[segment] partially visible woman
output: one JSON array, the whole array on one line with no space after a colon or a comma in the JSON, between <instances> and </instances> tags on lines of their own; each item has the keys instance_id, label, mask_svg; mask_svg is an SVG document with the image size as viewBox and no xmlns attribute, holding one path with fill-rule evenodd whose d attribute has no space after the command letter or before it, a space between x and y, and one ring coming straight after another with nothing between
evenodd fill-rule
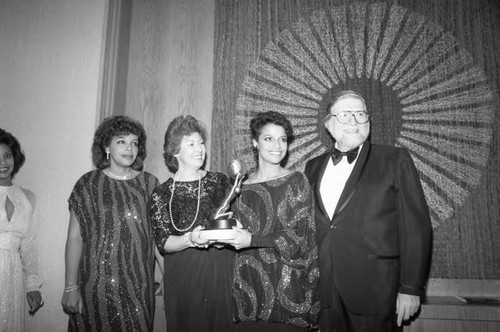
<instances>
[{"instance_id":1,"label":"partially visible woman","mask_svg":"<svg viewBox=\"0 0 500 332\"><path fill-rule=\"evenodd\" d=\"M198 332L234 331L235 327L232 320L230 307L231 295L232 274L235 252L231 247L211 246L209 242L200 238L200 232L214 216L230 188L229 178L221 173L205 171L202 168L206 159L205 130L193 116L177 116L169 125L165 134L164 149L165 163L174 176L155 189L153 193L150 211L157 247L164 256L164 296L167 327L167 331Z\"/></svg>"},{"instance_id":2,"label":"partially visible woman","mask_svg":"<svg viewBox=\"0 0 500 332\"><path fill-rule=\"evenodd\" d=\"M243 183L241 195L232 206L233 215L241 222L243 228L234 228L238 235L235 239L226 241L239 250L234 268L233 301L233 312L240 330L261 332L268 331L306 331L316 325L319 305L316 289L319 276L313 202L309 182L302 172L288 170L283 167L288 151L288 145L293 136L292 124L282 114L272 111L259 114L250 121L253 148L257 158L257 167Z\"/></svg>"},{"instance_id":3,"label":"partially visible woman","mask_svg":"<svg viewBox=\"0 0 500 332\"><path fill-rule=\"evenodd\" d=\"M70 315L68 331L152 331L153 325L155 300L154 291L154 245L151 226L147 211L150 197L153 190L158 184L157 178L150 173L142 171L146 153L146 134L142 125L138 122L126 116L114 116L104 120L95 133L92 148L93 162L97 169L84 174L76 183L69 198L70 217L65 258L66 265L65 286L61 303L65 312Z\"/></svg>"},{"instance_id":4,"label":"partially visible woman","mask_svg":"<svg viewBox=\"0 0 500 332\"><path fill-rule=\"evenodd\" d=\"M34 217L35 213L36 199L34 194L30 191L14 184L12 180L24 163L25 158L18 140L10 133L0 128L0 331L24 331L25 307L25 295L28 303L30 315L34 315L43 304L40 291L41 283L38 249L38 226Z\"/></svg>"}]
</instances>

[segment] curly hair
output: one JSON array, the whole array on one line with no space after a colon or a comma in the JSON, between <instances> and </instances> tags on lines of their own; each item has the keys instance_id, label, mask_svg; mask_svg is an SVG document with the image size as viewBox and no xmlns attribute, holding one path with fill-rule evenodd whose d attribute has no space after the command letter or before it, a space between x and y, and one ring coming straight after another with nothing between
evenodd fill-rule
<instances>
[{"instance_id":1,"label":"curly hair","mask_svg":"<svg viewBox=\"0 0 500 332\"><path fill-rule=\"evenodd\" d=\"M257 114L254 118L251 119L250 125L251 135L252 139L258 140L258 138L261 133L263 127L271 123L275 125L280 126L284 128L288 143L292 141L294 136L293 133L293 128L291 123L285 116L280 113L273 111L268 111Z\"/></svg>"},{"instance_id":2,"label":"curly hair","mask_svg":"<svg viewBox=\"0 0 500 332\"><path fill-rule=\"evenodd\" d=\"M12 153L14 158L14 166L13 170L11 174L11 179L13 179L15 175L20 169L24 164L26 158L21 148L19 141L10 133L5 130L0 128L0 144L4 144L4 145L8 146Z\"/></svg>"},{"instance_id":3,"label":"curly hair","mask_svg":"<svg viewBox=\"0 0 500 332\"><path fill-rule=\"evenodd\" d=\"M91 150L93 163L99 169L103 169L109 167L110 163L106 156L106 149L110 144L113 138L119 136L133 134L138 137L138 153L134 162L131 166L132 169L140 171L144 168L144 161L147 155L146 146L146 134L144 128L141 123L127 116L118 115L106 118L97 129L95 133Z\"/></svg>"},{"instance_id":4,"label":"curly hair","mask_svg":"<svg viewBox=\"0 0 500 332\"><path fill-rule=\"evenodd\" d=\"M251 119L250 124L251 138L257 141L261 133L263 128L268 124L273 124L282 127L285 131L286 136L288 144L292 142L294 138L293 128L291 123L283 114L273 111L268 111L257 114L254 118ZM254 156L258 164L258 153L257 149L253 146ZM288 159L288 152L286 156L282 161L280 165L284 166Z\"/></svg>"},{"instance_id":5,"label":"curly hair","mask_svg":"<svg viewBox=\"0 0 500 332\"><path fill-rule=\"evenodd\" d=\"M185 116L181 115L172 120L168 126L164 138L164 143L163 147L164 151L163 155L165 163L170 172L175 173L178 169L179 166L177 158L173 156L179 153L182 140L184 136L188 136L194 133L198 133L205 142L206 138L206 131L202 124L194 117L190 115Z\"/></svg>"}]
</instances>

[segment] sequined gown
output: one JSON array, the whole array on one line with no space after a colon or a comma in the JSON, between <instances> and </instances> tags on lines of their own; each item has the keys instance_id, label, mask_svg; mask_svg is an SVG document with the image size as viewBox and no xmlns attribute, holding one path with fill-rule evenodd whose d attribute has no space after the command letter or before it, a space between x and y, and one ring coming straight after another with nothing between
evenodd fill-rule
<instances>
[{"instance_id":1,"label":"sequined gown","mask_svg":"<svg viewBox=\"0 0 500 332\"><path fill-rule=\"evenodd\" d=\"M282 323L274 326L273 330L287 331L301 327L305 330L316 323L319 304L316 291L319 275L313 203L309 183L304 174L300 172L294 172L270 181L243 185L241 195L232 206L235 216L252 234L251 247L238 253L235 265L233 292L233 312L236 320L241 322ZM261 326L250 324L241 325L259 332Z\"/></svg>"},{"instance_id":2,"label":"sequined gown","mask_svg":"<svg viewBox=\"0 0 500 332\"><path fill-rule=\"evenodd\" d=\"M82 315L70 315L69 331L152 331L153 325L155 298L154 293L154 245L151 226L147 211L148 202L153 189L158 183L158 179L146 171L129 180L116 180L107 176L100 170L94 170L83 175L75 185L69 199L69 206L75 213L78 220L83 241L83 248L79 274L81 291L86 312Z\"/></svg>"},{"instance_id":3,"label":"sequined gown","mask_svg":"<svg viewBox=\"0 0 500 332\"><path fill-rule=\"evenodd\" d=\"M16 185L8 187L0 186L0 331L24 331L25 306L27 306L26 291L38 290L41 285L39 267L37 227L34 218L34 202L30 202L21 188ZM6 202L14 210L9 221L6 209Z\"/></svg>"},{"instance_id":4,"label":"sequined gown","mask_svg":"<svg viewBox=\"0 0 500 332\"><path fill-rule=\"evenodd\" d=\"M198 180L190 182L176 182L173 199L171 205L174 222L179 231L173 227L169 211L173 180L169 179L155 190L152 196L152 205L150 210L156 243L160 251L164 256L164 296L167 328L167 332L218 332L233 331L235 327L232 321L230 309L232 274L235 253L232 249L226 248L219 249L212 247L208 249L189 248L178 252L168 253L163 249L168 237L172 235L180 235L192 230L199 225L206 225L213 216L223 201L225 195L230 189L229 179L223 173L208 172L201 180L201 187L200 206L198 216L193 224L198 198Z\"/></svg>"}]
</instances>

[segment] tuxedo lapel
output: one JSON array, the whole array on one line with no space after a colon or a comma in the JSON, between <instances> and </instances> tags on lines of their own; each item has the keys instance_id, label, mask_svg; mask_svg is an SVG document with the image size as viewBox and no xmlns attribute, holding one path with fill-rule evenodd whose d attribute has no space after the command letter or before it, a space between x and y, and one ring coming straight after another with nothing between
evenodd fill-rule
<instances>
[{"instance_id":1,"label":"tuxedo lapel","mask_svg":"<svg viewBox=\"0 0 500 332\"><path fill-rule=\"evenodd\" d=\"M312 174L316 173L315 180L313 191L314 189L314 194L316 198L317 205L322 214L329 219L328 214L323 203L323 200L320 191L321 180L322 180L324 173L329 161L330 157L330 153L327 153L318 158L317 162L314 168L311 172Z\"/></svg>"},{"instance_id":2,"label":"tuxedo lapel","mask_svg":"<svg viewBox=\"0 0 500 332\"><path fill-rule=\"evenodd\" d=\"M359 179L361 175L368 157L371 148L371 144L369 141L365 141L357 159L354 167L352 172L347 181L340 197L333 216L332 222L338 214L346 207L352 197L354 193Z\"/></svg>"}]
</instances>

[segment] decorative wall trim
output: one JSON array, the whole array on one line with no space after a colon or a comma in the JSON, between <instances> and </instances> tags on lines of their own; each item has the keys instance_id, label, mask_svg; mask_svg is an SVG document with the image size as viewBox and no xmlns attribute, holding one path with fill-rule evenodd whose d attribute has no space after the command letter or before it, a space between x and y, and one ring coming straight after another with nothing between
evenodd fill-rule
<instances>
[{"instance_id":1,"label":"decorative wall trim","mask_svg":"<svg viewBox=\"0 0 500 332\"><path fill-rule=\"evenodd\" d=\"M103 119L112 115L125 114L126 95L127 85L128 60L130 37L130 29L132 6L132 0L108 0L106 8L105 20L103 36L103 53L101 57L101 70L99 80L99 89L100 87L96 116L96 125L102 122Z\"/></svg>"}]
</instances>

